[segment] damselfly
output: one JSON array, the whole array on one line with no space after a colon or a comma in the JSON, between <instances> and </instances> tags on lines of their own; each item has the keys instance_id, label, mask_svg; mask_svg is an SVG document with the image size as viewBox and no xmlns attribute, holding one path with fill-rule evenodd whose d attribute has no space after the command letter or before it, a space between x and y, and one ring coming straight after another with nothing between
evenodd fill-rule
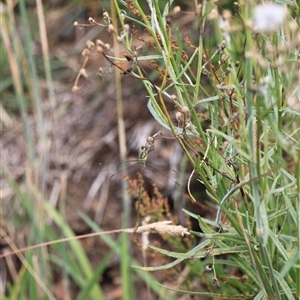
<instances>
[{"instance_id":1,"label":"damselfly","mask_svg":"<svg viewBox=\"0 0 300 300\"><path fill-rule=\"evenodd\" d=\"M159 190L164 190L163 195L168 196L172 195L173 200L175 197L175 193L178 198L182 195L182 187L177 181L177 174L176 170L178 166L180 151L177 151L176 157L172 157L172 161L167 162L163 159L157 156L154 162L154 156L148 161L149 154L155 149L155 142L159 139L169 139L170 137L163 136L161 132L157 132L157 133L147 138L145 144L141 147L141 151L138 159L129 160L127 162L126 174L131 178L137 178L137 188L135 196L136 198L137 219L136 224L139 225L140 219L140 210L142 198L142 190L145 189L144 181L149 184L155 184ZM101 189L106 190L107 185L111 187L106 197L121 197L120 183L125 170L122 170L117 167L113 168L113 166L102 162L97 182L101 182L98 186L99 190ZM84 207L87 211L91 207L93 199L91 197L86 199ZM102 204L101 207L99 206L99 212L95 212L97 217L103 214L100 210L104 208ZM172 152L174 152L174 148L172 146ZM175 147L179 146L174 143ZM97 218L98 221L101 221Z\"/></svg>"}]
</instances>

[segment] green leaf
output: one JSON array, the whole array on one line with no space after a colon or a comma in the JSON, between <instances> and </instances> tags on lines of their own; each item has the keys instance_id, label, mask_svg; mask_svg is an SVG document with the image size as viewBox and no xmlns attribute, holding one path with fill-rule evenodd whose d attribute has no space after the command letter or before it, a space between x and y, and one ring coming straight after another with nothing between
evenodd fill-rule
<instances>
[{"instance_id":1,"label":"green leaf","mask_svg":"<svg viewBox=\"0 0 300 300\"><path fill-rule=\"evenodd\" d=\"M167 285L162 285L158 283L160 285L170 290L180 293L191 295L199 295L204 296L211 297L214 299L218 299L235 300L242 299L240 300L247 299L254 299L252 298L256 295L242 295L244 294L236 295L229 295L221 294L206 292L196 292L185 290L176 289L171 287L165 286Z\"/></svg>"},{"instance_id":2,"label":"green leaf","mask_svg":"<svg viewBox=\"0 0 300 300\"><path fill-rule=\"evenodd\" d=\"M291 290L289 286L286 282L284 278L280 273L275 270L273 270L273 272L275 276L277 281L283 290L283 295L285 295L286 296L288 300L293 300L295 299Z\"/></svg>"}]
</instances>

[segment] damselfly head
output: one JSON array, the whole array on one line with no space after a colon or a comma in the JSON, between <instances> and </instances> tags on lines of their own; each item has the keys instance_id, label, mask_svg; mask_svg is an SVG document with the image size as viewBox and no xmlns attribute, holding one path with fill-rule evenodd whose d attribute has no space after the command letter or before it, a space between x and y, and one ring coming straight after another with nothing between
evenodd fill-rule
<instances>
[{"instance_id":1,"label":"damselfly head","mask_svg":"<svg viewBox=\"0 0 300 300\"><path fill-rule=\"evenodd\" d=\"M131 56L126 51L122 51L120 54L120 57L122 57L126 58L121 61L116 59L112 61L114 66L119 69L120 69L121 73L122 74L124 75L132 72L134 63L134 61Z\"/></svg>"}]
</instances>

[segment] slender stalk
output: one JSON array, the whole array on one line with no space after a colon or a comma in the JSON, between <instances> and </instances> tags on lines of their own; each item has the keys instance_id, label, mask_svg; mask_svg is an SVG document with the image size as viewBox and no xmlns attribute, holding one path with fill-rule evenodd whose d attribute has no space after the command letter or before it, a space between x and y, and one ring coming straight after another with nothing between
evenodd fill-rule
<instances>
[{"instance_id":1,"label":"slender stalk","mask_svg":"<svg viewBox=\"0 0 300 300\"><path fill-rule=\"evenodd\" d=\"M119 143L120 151L119 151L121 163L122 173L122 187L123 203L122 226L124 228L130 227L130 218L131 214L130 203L130 198L127 192L127 184L124 179L126 166L126 136L125 125L123 117L123 109L121 75L119 71L115 71L116 97L117 112L118 124L118 131ZM130 243L128 237L125 233L122 233L121 244L122 251L121 260L121 268L123 299L128 300L134 299L133 290L132 273L130 268L131 262L130 247ZM112 20L114 28L118 29L117 15L114 0L111 0L110 3ZM113 42L115 54L116 57L119 57L119 44L116 35L113 35Z\"/></svg>"},{"instance_id":2,"label":"slender stalk","mask_svg":"<svg viewBox=\"0 0 300 300\"><path fill-rule=\"evenodd\" d=\"M298 195L296 200L297 202L297 218L298 216L297 223L297 235L298 233L297 240L297 245L298 253L300 253L300 163L297 164L296 173L296 180L297 184L296 185L297 195ZM299 257L298 262L296 262L296 265L298 265L298 268L296 268L297 272L296 277L296 284L297 288L296 295L299 299L300 297L300 269L299 267L300 263L300 259ZM300 150L298 150L298 161L300 161Z\"/></svg>"}]
</instances>

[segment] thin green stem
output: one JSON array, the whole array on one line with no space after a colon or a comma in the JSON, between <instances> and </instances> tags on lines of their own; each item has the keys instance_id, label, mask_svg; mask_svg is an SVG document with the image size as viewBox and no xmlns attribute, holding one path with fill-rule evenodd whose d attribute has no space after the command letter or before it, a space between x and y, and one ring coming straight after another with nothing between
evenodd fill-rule
<instances>
[{"instance_id":1,"label":"thin green stem","mask_svg":"<svg viewBox=\"0 0 300 300\"><path fill-rule=\"evenodd\" d=\"M297 219L297 235L298 233L297 240L297 245L298 253L300 253L300 163L298 163L296 169L296 174L295 172L296 178L296 187L297 195L296 199ZM299 258L297 263L295 264L299 267L296 268L296 286L297 288L296 295L299 299L300 295L300 258ZM298 161L300 161L300 148L298 151Z\"/></svg>"},{"instance_id":2,"label":"thin green stem","mask_svg":"<svg viewBox=\"0 0 300 300\"><path fill-rule=\"evenodd\" d=\"M128 185L124 179L126 166L126 138L125 123L123 117L123 104L122 93L121 76L120 72L115 72L116 94L117 115L118 123L118 132L120 152L121 167L123 171L122 182L123 209L122 220L122 227L126 228L130 227L130 218L131 214L130 203L130 198L127 191ZM131 251L130 243L126 234L122 232L121 245L122 250L121 265L122 288L123 294L123 300L129 300L134 299L134 293L132 277L132 273L130 268L131 262L131 255L128 255ZM117 20L118 20L116 11L121 12L118 8L118 4L113 1L115 0L110 0L111 12L112 20L114 28L118 28ZM113 40L115 55L117 57L119 57L119 44L116 35L113 35Z\"/></svg>"},{"instance_id":3,"label":"thin green stem","mask_svg":"<svg viewBox=\"0 0 300 300\"><path fill-rule=\"evenodd\" d=\"M26 7L25 6L25 1L20 1L19 3L22 23L25 35L25 50L27 57L29 65L30 77L30 88L33 98L33 102L37 116L38 134L39 142L40 146L39 157L39 161L37 178L39 178L38 184L44 191L46 182L47 156L47 138L45 125L43 113L42 108L42 101L41 92L39 87L39 83L36 63L32 51L32 38L31 33L29 29L29 20Z\"/></svg>"}]
</instances>

